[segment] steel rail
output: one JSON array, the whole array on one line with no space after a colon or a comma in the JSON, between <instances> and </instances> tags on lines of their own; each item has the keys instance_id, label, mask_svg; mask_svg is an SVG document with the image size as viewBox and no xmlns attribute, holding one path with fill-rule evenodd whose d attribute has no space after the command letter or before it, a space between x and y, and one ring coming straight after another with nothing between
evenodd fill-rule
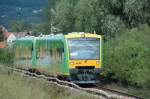
<instances>
[{"instance_id":1,"label":"steel rail","mask_svg":"<svg viewBox=\"0 0 150 99\"><path fill-rule=\"evenodd\" d=\"M96 89L99 89L110 92L114 94L116 94L129 97L136 99L144 99L144 97L140 97L135 95L123 92L113 89L108 88L101 86L96 86ZM122 99L122 97L120 98ZM114 98L115 98L115 97L114 96Z\"/></svg>"}]
</instances>

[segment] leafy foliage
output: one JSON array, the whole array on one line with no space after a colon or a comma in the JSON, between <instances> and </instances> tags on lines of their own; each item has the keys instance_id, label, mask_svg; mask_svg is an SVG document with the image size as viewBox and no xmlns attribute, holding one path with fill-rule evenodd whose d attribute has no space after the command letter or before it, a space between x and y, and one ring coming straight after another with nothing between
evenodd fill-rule
<instances>
[{"instance_id":1,"label":"leafy foliage","mask_svg":"<svg viewBox=\"0 0 150 99\"><path fill-rule=\"evenodd\" d=\"M125 6L124 11L126 17L129 25L132 26L137 26L137 24L141 23L145 23L148 17L150 16L149 9L150 3L149 5L149 0L127 0L124 5Z\"/></svg>"},{"instance_id":2,"label":"leafy foliage","mask_svg":"<svg viewBox=\"0 0 150 99\"><path fill-rule=\"evenodd\" d=\"M103 33L106 35L106 39L113 37L114 37L120 33L121 35L121 31L122 33L125 28L125 26L120 18L121 17L116 17L112 15L107 15L104 19L103 24L101 28Z\"/></svg>"},{"instance_id":3,"label":"leafy foliage","mask_svg":"<svg viewBox=\"0 0 150 99\"><path fill-rule=\"evenodd\" d=\"M63 32L70 32L74 30L74 22L75 18L74 11L74 1L70 0L59 0L61 1L57 3L56 10L56 16L55 21L56 27L60 28L62 31Z\"/></svg>"},{"instance_id":4,"label":"leafy foliage","mask_svg":"<svg viewBox=\"0 0 150 99\"><path fill-rule=\"evenodd\" d=\"M22 21L15 21L13 22L12 22L11 26L11 30L12 32L16 32L29 31L31 30L31 25L26 22Z\"/></svg>"},{"instance_id":5,"label":"leafy foliage","mask_svg":"<svg viewBox=\"0 0 150 99\"><path fill-rule=\"evenodd\" d=\"M4 33L2 32L4 32L2 27L0 25L0 41L3 41L4 39Z\"/></svg>"},{"instance_id":6,"label":"leafy foliage","mask_svg":"<svg viewBox=\"0 0 150 99\"><path fill-rule=\"evenodd\" d=\"M69 0L65 0L65 2L62 0L56 5L56 28L57 26L64 32L77 31L92 32L97 31L95 32L100 32L101 29L100 26L102 22L101 22L106 14L108 12L106 7L104 5L103 6L101 1L101 3L97 0L78 0L75 2L70 2Z\"/></svg>"},{"instance_id":7,"label":"leafy foliage","mask_svg":"<svg viewBox=\"0 0 150 99\"><path fill-rule=\"evenodd\" d=\"M48 2L44 9L43 13L44 19L44 23L41 24L43 28L43 33L46 34L50 34L52 30L51 31L52 27L53 23L54 25L53 21L55 16L55 10L54 12L55 3L59 0L48 0Z\"/></svg>"},{"instance_id":8,"label":"leafy foliage","mask_svg":"<svg viewBox=\"0 0 150 99\"><path fill-rule=\"evenodd\" d=\"M0 63L11 65L13 65L13 58L14 54L13 56L13 51L9 49L0 49Z\"/></svg>"},{"instance_id":9,"label":"leafy foliage","mask_svg":"<svg viewBox=\"0 0 150 99\"><path fill-rule=\"evenodd\" d=\"M98 0L80 0L76 6L75 9L76 20L75 31L93 32L96 31L98 33L102 32L101 31L101 27L102 23L104 20L104 15L105 17L108 13L108 10L104 2L104 0L101 0L101 2ZM88 8L88 12L87 10Z\"/></svg>"},{"instance_id":10,"label":"leafy foliage","mask_svg":"<svg viewBox=\"0 0 150 99\"><path fill-rule=\"evenodd\" d=\"M104 61L105 67L105 72L113 74L112 77L118 79L122 81L126 81L132 83L130 84L135 84L139 86L143 86L148 85L150 80L149 76L150 66L149 60L150 56L150 45L149 41L150 33L149 35L150 27L149 29L146 25L144 28L145 29L139 29L141 30L134 29L124 34L117 38L112 39L105 43L105 48L104 52L105 57Z\"/></svg>"},{"instance_id":11,"label":"leafy foliage","mask_svg":"<svg viewBox=\"0 0 150 99\"><path fill-rule=\"evenodd\" d=\"M131 28L136 27L141 24L145 23L149 23L150 10L149 9L150 4L149 0L106 0L78 0L74 1L70 0L58 0L55 7L54 5L53 8L55 11L55 13L54 22L51 22L50 19L47 18L51 24L57 28L59 28L63 33L68 32L74 31L93 32L95 31L100 34L104 34L107 38L113 37L117 34L121 32L126 28L124 27ZM54 0L50 0L48 1L52 1Z\"/></svg>"}]
</instances>

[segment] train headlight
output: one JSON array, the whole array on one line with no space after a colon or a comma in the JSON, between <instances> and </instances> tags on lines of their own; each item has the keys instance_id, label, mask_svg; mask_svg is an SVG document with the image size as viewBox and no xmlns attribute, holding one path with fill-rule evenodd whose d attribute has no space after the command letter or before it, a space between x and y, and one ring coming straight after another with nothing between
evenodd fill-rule
<instances>
[{"instance_id":1,"label":"train headlight","mask_svg":"<svg viewBox=\"0 0 150 99\"><path fill-rule=\"evenodd\" d=\"M96 61L96 65L97 63L99 66L100 62L101 61Z\"/></svg>"},{"instance_id":2,"label":"train headlight","mask_svg":"<svg viewBox=\"0 0 150 99\"><path fill-rule=\"evenodd\" d=\"M81 37L84 38L85 38L85 34L81 34Z\"/></svg>"},{"instance_id":3,"label":"train headlight","mask_svg":"<svg viewBox=\"0 0 150 99\"><path fill-rule=\"evenodd\" d=\"M74 62L70 62L71 65L74 65Z\"/></svg>"}]
</instances>

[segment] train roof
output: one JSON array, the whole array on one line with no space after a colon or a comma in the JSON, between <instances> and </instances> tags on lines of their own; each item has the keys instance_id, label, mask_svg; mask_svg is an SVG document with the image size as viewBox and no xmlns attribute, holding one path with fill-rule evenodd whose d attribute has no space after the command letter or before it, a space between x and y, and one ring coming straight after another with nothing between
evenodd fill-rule
<instances>
[{"instance_id":1,"label":"train roof","mask_svg":"<svg viewBox=\"0 0 150 99\"><path fill-rule=\"evenodd\" d=\"M45 44L49 46L47 47L63 47L64 42L65 40L63 39L65 39L63 34L59 34L55 35L45 35L34 38L36 39L37 48L38 46L42 46L43 45L44 47Z\"/></svg>"},{"instance_id":2,"label":"train roof","mask_svg":"<svg viewBox=\"0 0 150 99\"><path fill-rule=\"evenodd\" d=\"M34 36L25 36L27 37L19 38L14 41L15 45L23 45L21 46L28 45L32 45L32 42L34 38Z\"/></svg>"},{"instance_id":3,"label":"train roof","mask_svg":"<svg viewBox=\"0 0 150 99\"><path fill-rule=\"evenodd\" d=\"M27 36L22 38L19 38L15 40L15 45L23 45L21 46L25 45L29 46L33 44L35 41L36 43L36 45L37 47L42 46L48 45L50 47L58 46L57 47L59 46L60 48L62 46L63 48L63 44L65 40L64 39L64 35L62 34L58 34L56 35L41 35L38 37L31 36Z\"/></svg>"},{"instance_id":4,"label":"train roof","mask_svg":"<svg viewBox=\"0 0 150 99\"><path fill-rule=\"evenodd\" d=\"M35 41L38 48L40 46L44 45L42 46L48 45L50 47L58 46L57 47L63 46L64 42L65 42L65 38L74 38L81 37L85 36L83 37L88 37L101 38L101 36L96 34L87 33L81 32L73 32L71 33L66 34L68 35L59 34L53 35L55 34L45 35L41 35L37 37L32 36L28 36L21 38L16 39L15 42L16 45L29 45L29 46L33 44Z\"/></svg>"}]
</instances>

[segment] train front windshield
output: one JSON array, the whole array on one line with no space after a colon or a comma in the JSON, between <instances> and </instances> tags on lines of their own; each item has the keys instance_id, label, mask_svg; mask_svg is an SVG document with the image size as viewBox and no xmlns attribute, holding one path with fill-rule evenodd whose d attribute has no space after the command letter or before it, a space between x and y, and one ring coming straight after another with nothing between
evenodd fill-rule
<instances>
[{"instance_id":1,"label":"train front windshield","mask_svg":"<svg viewBox=\"0 0 150 99\"><path fill-rule=\"evenodd\" d=\"M74 38L72 39L68 39L68 43L69 49L70 60L99 60L100 58L100 39L98 38Z\"/></svg>"}]
</instances>

